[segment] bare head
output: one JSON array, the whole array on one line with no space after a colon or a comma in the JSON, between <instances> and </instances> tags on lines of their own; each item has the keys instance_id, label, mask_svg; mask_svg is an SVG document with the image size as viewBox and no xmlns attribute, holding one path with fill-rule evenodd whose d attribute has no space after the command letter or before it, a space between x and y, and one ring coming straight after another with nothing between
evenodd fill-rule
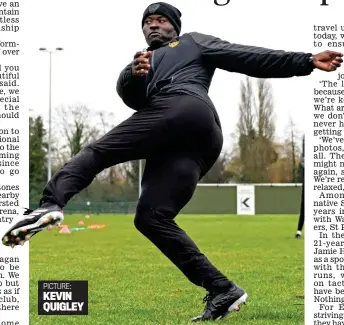
<instances>
[{"instance_id":1,"label":"bare head","mask_svg":"<svg viewBox=\"0 0 344 325\"><path fill-rule=\"evenodd\" d=\"M174 39L180 34L181 26L181 21L180 19L181 15L180 11L176 8L166 3L162 2L158 2L150 5L145 11L143 15L142 24L142 28L147 44L152 48L157 48L164 44L168 43Z\"/></svg>"}]
</instances>

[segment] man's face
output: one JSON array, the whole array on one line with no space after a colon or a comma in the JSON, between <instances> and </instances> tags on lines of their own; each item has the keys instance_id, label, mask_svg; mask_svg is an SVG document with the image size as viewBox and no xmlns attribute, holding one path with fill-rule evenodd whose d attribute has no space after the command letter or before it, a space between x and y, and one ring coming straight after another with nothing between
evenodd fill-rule
<instances>
[{"instance_id":1,"label":"man's face","mask_svg":"<svg viewBox=\"0 0 344 325\"><path fill-rule=\"evenodd\" d=\"M151 15L146 18L144 22L143 31L147 44L152 47L157 47L161 45L169 42L177 36L177 34L173 26L166 17L159 15Z\"/></svg>"}]
</instances>

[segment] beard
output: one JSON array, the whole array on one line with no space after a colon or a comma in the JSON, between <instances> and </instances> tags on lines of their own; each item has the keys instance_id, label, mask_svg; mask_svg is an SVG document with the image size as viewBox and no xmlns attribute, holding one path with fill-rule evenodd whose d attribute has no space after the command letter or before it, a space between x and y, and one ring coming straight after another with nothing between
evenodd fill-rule
<instances>
[{"instance_id":1,"label":"beard","mask_svg":"<svg viewBox=\"0 0 344 325\"><path fill-rule=\"evenodd\" d=\"M155 35L157 36L153 36L149 38L149 46L153 49L157 48L164 44L165 41L163 36L161 35Z\"/></svg>"},{"instance_id":2,"label":"beard","mask_svg":"<svg viewBox=\"0 0 344 325\"><path fill-rule=\"evenodd\" d=\"M157 31L158 34L150 36L149 35L146 39L148 44L152 49L156 49L164 45L169 43L175 36L173 32L171 31Z\"/></svg>"},{"instance_id":3,"label":"beard","mask_svg":"<svg viewBox=\"0 0 344 325\"><path fill-rule=\"evenodd\" d=\"M152 39L150 43L150 48L155 49L156 49L162 46L165 43L159 38L154 38L156 39Z\"/></svg>"}]
</instances>

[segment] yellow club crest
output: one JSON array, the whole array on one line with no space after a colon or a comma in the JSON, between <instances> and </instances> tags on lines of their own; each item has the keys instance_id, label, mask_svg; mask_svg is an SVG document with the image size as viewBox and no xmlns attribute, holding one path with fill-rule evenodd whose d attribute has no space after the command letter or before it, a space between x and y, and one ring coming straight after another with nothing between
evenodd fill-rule
<instances>
[{"instance_id":1,"label":"yellow club crest","mask_svg":"<svg viewBox=\"0 0 344 325\"><path fill-rule=\"evenodd\" d=\"M179 43L179 41L176 41L169 43L169 47L173 48L174 47L178 45Z\"/></svg>"}]
</instances>

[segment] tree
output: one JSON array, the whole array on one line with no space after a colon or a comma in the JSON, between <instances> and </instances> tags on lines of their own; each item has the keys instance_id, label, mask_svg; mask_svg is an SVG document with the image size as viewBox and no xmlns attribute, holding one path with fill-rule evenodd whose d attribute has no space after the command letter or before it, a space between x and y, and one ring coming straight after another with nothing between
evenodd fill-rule
<instances>
[{"instance_id":1,"label":"tree","mask_svg":"<svg viewBox=\"0 0 344 325\"><path fill-rule=\"evenodd\" d=\"M257 136L253 146L255 151L253 155L255 159L256 167L256 174L255 176L256 182L268 182L268 167L277 160L277 154L273 144L275 132L272 89L270 83L265 79L257 79L257 99L253 99L256 110L256 122L257 120L256 130Z\"/></svg>"},{"instance_id":2,"label":"tree","mask_svg":"<svg viewBox=\"0 0 344 325\"><path fill-rule=\"evenodd\" d=\"M239 158L241 167L236 176L237 180L249 183L267 182L268 178L268 167L277 160L277 154L274 148L273 144L275 129L273 109L273 101L271 85L265 80L257 79L257 94L255 97L251 79L247 76L245 81L241 83L241 100L239 106L239 120L237 125L238 141L238 157L236 157L236 167Z\"/></svg>"},{"instance_id":3,"label":"tree","mask_svg":"<svg viewBox=\"0 0 344 325\"><path fill-rule=\"evenodd\" d=\"M274 143L275 150L278 154L278 160L270 165L268 168L268 178L269 182L274 183L288 183L292 182L292 168L291 149L289 141L284 140L283 142L278 143Z\"/></svg>"},{"instance_id":4,"label":"tree","mask_svg":"<svg viewBox=\"0 0 344 325\"><path fill-rule=\"evenodd\" d=\"M296 134L295 125L292 119L290 117L288 128L289 126L289 140L287 143L287 144L289 147L290 152L291 168L291 182L295 183L296 182L297 174L296 161L297 147L295 139Z\"/></svg>"},{"instance_id":5,"label":"tree","mask_svg":"<svg viewBox=\"0 0 344 325\"><path fill-rule=\"evenodd\" d=\"M272 88L269 82L265 79L257 79L257 102L255 102L257 121L258 136L267 140L272 141L274 137L275 133L274 113L273 108L274 110L273 103Z\"/></svg>"},{"instance_id":6,"label":"tree","mask_svg":"<svg viewBox=\"0 0 344 325\"><path fill-rule=\"evenodd\" d=\"M226 152L220 155L220 156L205 176L201 179L200 183L211 183L216 184L223 183L227 183L232 179L233 175L228 169L227 167L229 160L229 154Z\"/></svg>"},{"instance_id":7,"label":"tree","mask_svg":"<svg viewBox=\"0 0 344 325\"><path fill-rule=\"evenodd\" d=\"M38 201L41 193L42 186L46 183L47 179L47 167L46 163L47 144L44 139L45 139L46 131L44 127L43 121L41 115L35 118L29 117L29 179L29 183L30 201Z\"/></svg>"},{"instance_id":8,"label":"tree","mask_svg":"<svg viewBox=\"0 0 344 325\"><path fill-rule=\"evenodd\" d=\"M70 160L71 156L75 155L85 147L89 143L109 131L114 126L111 122L113 114L102 111L91 112L86 106L80 105L74 105L67 108L61 106L58 111L59 121L61 135L63 135L60 140L60 148L58 155L57 163L55 166L55 170L62 166L66 161ZM72 198L74 202L88 201L111 202L125 199L126 200L131 199L134 193L137 199L137 192L133 190L132 184L136 180L129 180L136 177L136 169L131 167L131 163L121 164L107 168L99 173L94 179L90 185ZM136 182L136 189L138 183Z\"/></svg>"},{"instance_id":9,"label":"tree","mask_svg":"<svg viewBox=\"0 0 344 325\"><path fill-rule=\"evenodd\" d=\"M297 171L298 157L300 154L300 149L297 143L298 136L298 132L292 119L290 117L285 133L287 136L284 140L280 145L278 149L280 158L278 164L275 164L271 169L273 168L280 174L279 178L281 183L282 182L294 183L298 182L298 173Z\"/></svg>"},{"instance_id":10,"label":"tree","mask_svg":"<svg viewBox=\"0 0 344 325\"><path fill-rule=\"evenodd\" d=\"M240 179L245 182L245 181L249 181L251 172L254 168L254 160L251 153L252 153L253 144L256 137L256 132L254 128L254 123L255 121L253 109L253 93L251 80L246 76L245 82L241 82L241 101L239 105L239 120L237 126L239 137L238 141L240 162L242 167L241 172Z\"/></svg>"},{"instance_id":11,"label":"tree","mask_svg":"<svg viewBox=\"0 0 344 325\"><path fill-rule=\"evenodd\" d=\"M121 170L120 166L111 166L103 172L105 180L106 178L111 185L115 184L117 179L123 177L123 175L121 175ZM113 113L99 112L99 116L101 124L102 129L104 134L110 129L114 127L114 125L108 122L112 119Z\"/></svg>"},{"instance_id":12,"label":"tree","mask_svg":"<svg viewBox=\"0 0 344 325\"><path fill-rule=\"evenodd\" d=\"M139 168L140 160L134 160L126 163L122 164L123 172L125 176L127 184L135 188L139 187L140 178L139 180ZM143 173L145 166L145 160L142 160L142 173Z\"/></svg>"},{"instance_id":13,"label":"tree","mask_svg":"<svg viewBox=\"0 0 344 325\"><path fill-rule=\"evenodd\" d=\"M99 132L98 128L93 124L92 119L91 112L87 106L80 104L75 105L68 105L68 107L61 106L57 111L59 118L59 124L61 128L61 134L64 138L65 142L65 146L67 149L70 157L72 157L82 150L85 146L93 140L95 140Z\"/></svg>"}]
</instances>

